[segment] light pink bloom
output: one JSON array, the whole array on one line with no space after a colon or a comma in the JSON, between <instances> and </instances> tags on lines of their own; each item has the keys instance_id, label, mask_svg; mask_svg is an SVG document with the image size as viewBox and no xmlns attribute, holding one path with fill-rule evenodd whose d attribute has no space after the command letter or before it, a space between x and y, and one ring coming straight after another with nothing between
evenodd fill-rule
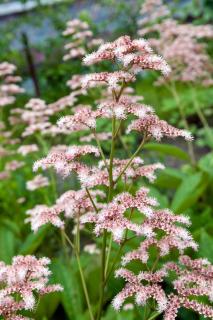
<instances>
[{"instance_id":1,"label":"light pink bloom","mask_svg":"<svg viewBox=\"0 0 213 320\"><path fill-rule=\"evenodd\" d=\"M33 152L37 152L39 150L37 145L35 144L31 144L33 145L23 145L18 148L17 152L21 154L22 156L26 156L28 154Z\"/></svg>"},{"instance_id":2,"label":"light pink bloom","mask_svg":"<svg viewBox=\"0 0 213 320\"><path fill-rule=\"evenodd\" d=\"M13 160L9 162L8 162L5 167L6 171L14 171L24 166L26 164L22 161Z\"/></svg>"},{"instance_id":3,"label":"light pink bloom","mask_svg":"<svg viewBox=\"0 0 213 320\"><path fill-rule=\"evenodd\" d=\"M27 190L33 191L42 187L49 186L49 182L48 178L39 174L40 175L35 176L32 180L28 181L27 180L26 186Z\"/></svg>"},{"instance_id":4,"label":"light pink bloom","mask_svg":"<svg viewBox=\"0 0 213 320\"><path fill-rule=\"evenodd\" d=\"M113 306L116 310L119 310L127 298L134 296L138 305L145 305L148 299L153 298L157 303L158 307L158 311L162 312L166 309L167 305L167 298L165 293L159 284L162 281L166 274L164 271L160 272L160 271L155 274L149 273L150 272L145 273L141 273L137 276L128 270L123 268L116 270L116 277L120 277L124 278L127 283L122 291L116 295L112 302Z\"/></svg>"},{"instance_id":5,"label":"light pink bloom","mask_svg":"<svg viewBox=\"0 0 213 320\"><path fill-rule=\"evenodd\" d=\"M163 137L165 136L171 138L175 138L179 136L183 137L187 140L191 140L193 139L191 133L185 130L178 129L168 124L165 120L161 120L155 115L147 115L142 118L137 120L133 120L128 127L127 130L128 133L133 130L143 133L145 132L148 136L153 137L157 140L159 140Z\"/></svg>"},{"instance_id":6,"label":"light pink bloom","mask_svg":"<svg viewBox=\"0 0 213 320\"><path fill-rule=\"evenodd\" d=\"M72 170L77 171L82 168L84 168L84 165L81 165L81 163L77 161L80 156L86 155L92 153L96 156L98 157L99 155L99 149L91 145L76 146L74 145L70 147L67 147L67 150L62 152L55 152L49 153L47 157L37 161L34 163L33 170L36 171L40 168L44 170L50 168L50 167L54 167L57 173L58 173L65 177L69 175Z\"/></svg>"},{"instance_id":7,"label":"light pink bloom","mask_svg":"<svg viewBox=\"0 0 213 320\"><path fill-rule=\"evenodd\" d=\"M12 264L7 266L4 262L0 262L0 282L1 286L0 293L0 315L7 319L12 319L16 320L21 319L28 319L21 316L18 312L25 310L31 310L35 307L36 303L36 296L41 296L45 294L50 292L61 291L62 287L59 285L48 285L48 279L51 273L48 267L50 261L48 258L44 258L38 259L34 256L26 256L17 256L13 257ZM19 299L16 298L18 295Z\"/></svg>"}]
</instances>

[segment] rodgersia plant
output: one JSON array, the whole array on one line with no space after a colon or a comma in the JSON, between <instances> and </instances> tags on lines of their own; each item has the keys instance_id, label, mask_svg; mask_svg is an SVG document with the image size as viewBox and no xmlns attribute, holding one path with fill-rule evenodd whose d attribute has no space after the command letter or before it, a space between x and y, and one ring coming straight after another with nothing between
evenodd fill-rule
<instances>
[{"instance_id":1,"label":"rodgersia plant","mask_svg":"<svg viewBox=\"0 0 213 320\"><path fill-rule=\"evenodd\" d=\"M148 43L143 39L133 40L124 35L113 42L101 45L98 50L84 58L84 64L90 65L109 60L115 67L114 72L104 72L88 74L81 79L83 88L91 88L99 86L106 86L107 90L106 98L95 108L86 105L75 108L74 114L60 118L57 125L63 130L69 130L70 134L81 130L85 135L85 140L81 136L81 141L86 141L89 135L93 135L98 146L86 144L73 145L51 151L46 157L34 163L34 170L54 168L58 174L67 177L73 172L78 176L81 188L77 190L70 190L60 196L53 206L39 205L28 211L28 218L33 230L37 231L40 226L50 223L61 229L76 256L91 320L100 320L105 306L105 290L114 272L116 277L122 277L126 283L124 287L114 298L112 302L113 307L117 310L121 309L125 301L133 298L133 302L144 310L144 320L153 319L162 313L165 320L174 320L180 307L192 309L205 317L213 318L213 308L208 304L201 303L196 297L204 296L211 300L213 291L212 284L213 268L208 261L200 259L194 260L184 254L186 249L197 250L197 245L187 229L190 224L189 218L183 215L176 215L168 209L159 208L158 200L150 196L150 189L142 183L144 177L150 182L154 181L157 169L164 169L164 165L160 163L145 165L141 156L141 152L145 143L153 139L160 141L164 137L170 138L181 137L189 141L193 138L188 131L178 129L170 125L155 114L154 108L141 103L132 96L126 94L126 87L135 82L138 74L148 69L160 71L165 77L169 74L170 68L164 59L154 53ZM98 237L102 237L101 254L101 264L100 297L97 310L92 307L80 258L81 250L80 235L89 224L93 225L93 233ZM126 134L137 133L138 146L128 159L119 157L116 147L119 136L125 127ZM102 132L98 132L98 121L104 118L111 122L111 133L102 137ZM66 233L66 219L73 219L76 225L73 238ZM108 140L111 136L111 146L109 155L104 150L102 140ZM126 250L124 255L125 245L133 240L137 244L131 252ZM89 164L82 159L89 154L96 156ZM140 270L136 273L134 266L134 260L140 261ZM169 282L169 290L164 289ZM117 253L112 252L117 248ZM117 246L112 245L113 241Z\"/></svg>"},{"instance_id":2,"label":"rodgersia plant","mask_svg":"<svg viewBox=\"0 0 213 320\"><path fill-rule=\"evenodd\" d=\"M5 62L0 63L0 107L2 107L11 104L15 101L15 95L24 92L24 89L20 87L17 83L21 82L21 77L14 75L14 74L16 70L16 66L5 61Z\"/></svg>"},{"instance_id":3,"label":"rodgersia plant","mask_svg":"<svg viewBox=\"0 0 213 320\"><path fill-rule=\"evenodd\" d=\"M65 45L65 49L68 51L67 53L63 58L65 61L71 59L82 58L87 52L89 49L91 52L91 48L97 47L99 45L103 43L103 40L99 38L95 38L93 37L93 33L90 29L88 23L79 19L74 19L67 22L66 29L63 33L64 36L69 37L71 41Z\"/></svg>"},{"instance_id":4,"label":"rodgersia plant","mask_svg":"<svg viewBox=\"0 0 213 320\"><path fill-rule=\"evenodd\" d=\"M212 143L213 137L210 127L203 111L198 101L198 96L194 88L191 84L202 86L212 86L212 77L213 67L211 59L208 53L206 39L213 39L213 29L212 25L197 25L190 23L181 23L177 17L173 16L167 5L161 0L146 0L141 7L141 18L138 22L139 26L138 34L149 39L149 43L154 47L156 51L164 57L171 67L172 71L168 77L159 77L156 84L165 85L172 95L178 109L184 128L188 130L190 127L188 123L187 116L189 112L184 104L185 103L179 94L177 88L177 83L182 82L189 90L189 96L191 96L192 102L190 105L190 111L193 108L203 126L204 130L209 141ZM188 142L188 148L191 160L193 164L197 161L192 143Z\"/></svg>"},{"instance_id":5,"label":"rodgersia plant","mask_svg":"<svg viewBox=\"0 0 213 320\"><path fill-rule=\"evenodd\" d=\"M50 260L47 258L38 259L34 256L27 255L29 256L19 256L13 257L12 265L7 265L0 261L0 315L6 320L19 320L30 319L21 314L22 310L32 311L36 306L37 301L36 298L49 293L62 290L61 285L48 285L48 278L51 273L48 267Z\"/></svg>"}]
</instances>

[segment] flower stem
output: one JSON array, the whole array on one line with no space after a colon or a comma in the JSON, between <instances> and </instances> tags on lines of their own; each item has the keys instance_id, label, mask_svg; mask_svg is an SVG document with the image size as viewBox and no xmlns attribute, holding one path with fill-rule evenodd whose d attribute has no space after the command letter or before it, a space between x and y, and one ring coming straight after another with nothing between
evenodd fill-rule
<instances>
[{"instance_id":1,"label":"flower stem","mask_svg":"<svg viewBox=\"0 0 213 320\"><path fill-rule=\"evenodd\" d=\"M105 165L106 168L109 172L109 169L107 163L106 158L104 154L103 150L101 146L100 140L98 138L97 134L95 130L93 130L93 132L98 148L100 153Z\"/></svg>"},{"instance_id":2,"label":"flower stem","mask_svg":"<svg viewBox=\"0 0 213 320\"><path fill-rule=\"evenodd\" d=\"M105 277L106 271L107 273L106 266L106 251L107 237L107 233L104 229L102 246L101 261L101 289L100 293L99 306L96 320L100 320L102 312L104 299ZM115 149L115 139L114 141L115 129L116 121L115 117L113 117L112 122L112 135L111 150L110 154L109 173L109 181L108 200L109 203L112 200L114 183L113 180L113 161ZM108 257L110 253L108 250Z\"/></svg>"},{"instance_id":3,"label":"flower stem","mask_svg":"<svg viewBox=\"0 0 213 320\"><path fill-rule=\"evenodd\" d=\"M94 320L94 317L92 311L89 297L87 288L83 272L81 264L79 255L77 254L79 253L76 253L76 257L77 261L80 274L83 288L87 304L90 317L91 320Z\"/></svg>"},{"instance_id":4,"label":"flower stem","mask_svg":"<svg viewBox=\"0 0 213 320\"><path fill-rule=\"evenodd\" d=\"M86 191L91 202L96 212L97 213L98 213L98 209L90 193L88 188L86 188Z\"/></svg>"},{"instance_id":5,"label":"flower stem","mask_svg":"<svg viewBox=\"0 0 213 320\"><path fill-rule=\"evenodd\" d=\"M90 301L87 288L85 279L83 271L81 264L81 263L78 250L77 249L68 236L64 231L64 235L68 243L69 243L73 250L74 250L77 262L80 275L83 289L87 304L90 317L91 320L94 320L94 316L93 315Z\"/></svg>"},{"instance_id":6,"label":"flower stem","mask_svg":"<svg viewBox=\"0 0 213 320\"><path fill-rule=\"evenodd\" d=\"M115 181L116 184L118 181L126 170L131 164L134 159L138 154L141 150L146 141L146 135L144 135L143 139L139 146L135 152L131 157L128 162L124 167L123 169Z\"/></svg>"},{"instance_id":7,"label":"flower stem","mask_svg":"<svg viewBox=\"0 0 213 320\"><path fill-rule=\"evenodd\" d=\"M153 314L152 313L151 317L148 318L148 320L153 320L154 319L162 313L158 312L157 312Z\"/></svg>"},{"instance_id":8,"label":"flower stem","mask_svg":"<svg viewBox=\"0 0 213 320\"><path fill-rule=\"evenodd\" d=\"M198 116L208 136L212 144L213 140L213 135L210 128L207 120L198 103L196 96L196 92L192 86L190 86L191 92L192 93L193 103Z\"/></svg>"},{"instance_id":9,"label":"flower stem","mask_svg":"<svg viewBox=\"0 0 213 320\"><path fill-rule=\"evenodd\" d=\"M102 311L104 298L104 294L105 280L105 269L106 251L106 244L107 234L106 230L104 230L102 246L101 259L101 290L100 295L99 306L96 320L100 320L101 318Z\"/></svg>"},{"instance_id":10,"label":"flower stem","mask_svg":"<svg viewBox=\"0 0 213 320\"><path fill-rule=\"evenodd\" d=\"M179 111L186 130L190 131L189 125L188 124L187 119L184 112L183 106L181 102L178 94L176 88L175 84L172 81L171 86L169 86L171 93L172 93ZM191 141L187 141L188 146L188 150L191 160L191 161L194 166L196 162L195 155L193 145Z\"/></svg>"}]
</instances>

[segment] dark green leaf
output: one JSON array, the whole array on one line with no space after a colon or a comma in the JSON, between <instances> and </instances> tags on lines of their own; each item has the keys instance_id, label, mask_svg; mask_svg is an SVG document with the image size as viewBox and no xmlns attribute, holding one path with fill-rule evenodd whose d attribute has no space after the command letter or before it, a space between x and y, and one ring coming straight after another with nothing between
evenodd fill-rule
<instances>
[{"instance_id":1,"label":"dark green leaf","mask_svg":"<svg viewBox=\"0 0 213 320\"><path fill-rule=\"evenodd\" d=\"M207 258L212 264L213 262L213 247L212 245L213 241L213 237L208 234L205 230L202 230L201 234L200 239L199 253L198 253L200 257Z\"/></svg>"},{"instance_id":2,"label":"dark green leaf","mask_svg":"<svg viewBox=\"0 0 213 320\"><path fill-rule=\"evenodd\" d=\"M167 144L149 143L148 143L143 147L146 149L159 152L164 154L167 155L175 157L182 160L189 160L189 157L187 153L178 147L173 145Z\"/></svg>"},{"instance_id":3,"label":"dark green leaf","mask_svg":"<svg viewBox=\"0 0 213 320\"><path fill-rule=\"evenodd\" d=\"M1 226L0 229L0 260L1 260L7 263L10 263L13 256L14 256L15 252L15 236L13 232L7 228L3 226Z\"/></svg>"},{"instance_id":4,"label":"dark green leaf","mask_svg":"<svg viewBox=\"0 0 213 320\"><path fill-rule=\"evenodd\" d=\"M73 263L69 265L66 264L61 261L58 260L52 265L53 273L54 278L56 282L62 285L64 289L61 294L62 298L62 303L65 310L70 320L77 319L79 320L83 312L83 308L82 301L83 301L82 294L82 289L81 284L76 267Z\"/></svg>"},{"instance_id":5,"label":"dark green leaf","mask_svg":"<svg viewBox=\"0 0 213 320\"><path fill-rule=\"evenodd\" d=\"M197 173L190 176L183 180L183 181L177 190L174 197L172 202L171 207L176 213L180 213L187 209L195 203L200 196L204 191L207 185L207 182L202 173Z\"/></svg>"},{"instance_id":6,"label":"dark green leaf","mask_svg":"<svg viewBox=\"0 0 213 320\"><path fill-rule=\"evenodd\" d=\"M40 228L37 233L33 234L30 234L26 239L22 246L21 246L19 250L19 254L23 254L25 255L34 253L38 247L39 247L48 231L49 227L47 226L43 226L45 227Z\"/></svg>"}]
</instances>

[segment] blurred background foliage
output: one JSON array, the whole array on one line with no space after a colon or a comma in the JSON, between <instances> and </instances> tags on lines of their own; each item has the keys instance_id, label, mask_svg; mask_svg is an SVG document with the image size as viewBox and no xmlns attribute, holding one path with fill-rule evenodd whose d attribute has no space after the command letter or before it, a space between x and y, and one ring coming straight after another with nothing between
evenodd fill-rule
<instances>
[{"instance_id":1,"label":"blurred background foliage","mask_svg":"<svg viewBox=\"0 0 213 320\"><path fill-rule=\"evenodd\" d=\"M65 23L72 18L78 17L88 22L95 33L108 41L126 33L136 38L138 14L143 0L123 0L76 1L72 0L49 6L42 6L38 0L38 6L30 11L0 17L0 61L6 61L16 64L19 73L23 78L23 83L26 93L17 98L15 107L23 107L30 98L35 96L35 89L29 71L24 49L23 34L27 36L30 49L33 55L41 98L50 103L69 93L66 82L72 75L86 72L78 60L63 62L65 40L61 34L65 27ZM166 164L166 169L159 173L157 179L151 188L151 192L158 199L161 206L170 208L176 213L184 213L189 215L192 221L191 231L201 247L197 256L206 257L213 263L213 127L213 92L212 87L205 88L198 85L188 86L177 82L177 91L191 130L196 138L193 144L197 162L193 166L187 150L187 145L179 140L173 143L164 140L160 145L154 142L147 144L142 155L146 162L160 161ZM74 143L73 139L55 137L44 141L35 157L30 155L26 157L26 165L13 173L11 179L0 181L0 260L10 262L13 256L19 254L33 254L50 257L52 261L53 281L61 283L66 290L61 294L52 294L42 299L34 317L39 320L54 319L86 320L88 316L75 259L67 262L66 253L62 248L60 232L48 226L43 227L34 235L30 230L30 226L24 223L26 210L44 202L53 203L55 198L53 185L31 192L26 190L25 182L33 178L32 165L35 160L41 157L50 146L60 143ZM136 94L144 96L144 102L154 106L158 115L172 124L179 127L183 126L176 101L165 86L154 86L155 74L146 74L136 82ZM213 6L211 0L200 0L176 1L168 1L176 18L183 22L190 22L196 24L213 23ZM110 300L122 284L112 278L111 283L107 290L104 320L124 320L142 319L142 308L115 313L110 306ZM98 270L99 262L98 256L91 257L88 253L84 253L82 259L90 294L93 302L97 301L99 284ZM77 182L75 176L63 182L55 176L57 193L59 194L71 187L76 188ZM181 311L178 319L188 320L202 318L191 312ZM196 105L200 108L208 121L207 131L197 114ZM136 142L134 137L125 136L125 142L133 152ZM22 159L22 157L12 155L0 161L0 172L4 167L5 162L9 159ZM11 128L14 138L19 137L20 128L15 126ZM213 57L213 41L208 40L208 53ZM6 122L10 110L14 105L4 109L3 117ZM36 137L25 138L26 143L36 143ZM88 241L86 233L82 238L85 245ZM25 202L21 204L16 201L21 198L26 198ZM127 249L134 248L134 241L131 241ZM105 152L109 152L109 147L106 143ZM0 3L10 3L9 0ZM72 230L72 224L67 228Z\"/></svg>"}]
</instances>

